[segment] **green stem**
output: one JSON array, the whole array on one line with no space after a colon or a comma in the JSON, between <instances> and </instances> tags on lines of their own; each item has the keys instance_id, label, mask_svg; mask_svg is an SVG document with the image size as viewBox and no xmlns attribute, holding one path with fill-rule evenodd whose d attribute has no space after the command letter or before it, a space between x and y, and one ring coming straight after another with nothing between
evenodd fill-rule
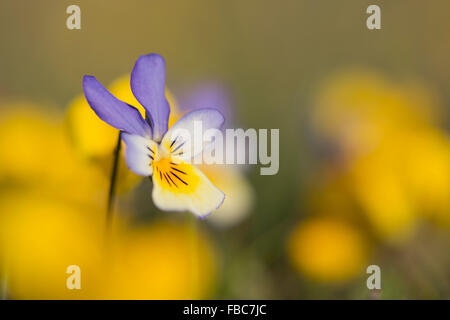
<instances>
[{"instance_id":1,"label":"green stem","mask_svg":"<svg viewBox=\"0 0 450 320\"><path fill-rule=\"evenodd\" d=\"M119 131L117 143L114 153L114 156L113 165L111 173L109 193L108 195L107 210L106 221L108 231L110 229L112 224L114 199L117 179L117 172L119 163L121 144L121 134Z\"/></svg>"}]
</instances>

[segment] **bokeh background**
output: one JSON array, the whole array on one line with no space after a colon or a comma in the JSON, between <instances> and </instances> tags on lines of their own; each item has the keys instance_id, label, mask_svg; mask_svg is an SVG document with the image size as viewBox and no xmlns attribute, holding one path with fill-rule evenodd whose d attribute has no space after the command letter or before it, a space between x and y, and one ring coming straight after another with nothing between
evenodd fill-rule
<instances>
[{"instance_id":1,"label":"bokeh background","mask_svg":"<svg viewBox=\"0 0 450 320\"><path fill-rule=\"evenodd\" d=\"M0 64L0 266L2 298L14 299L103 299L107 298L162 299L232 298L237 299L446 299L450 298L450 151L448 110L450 103L450 3L446 1L300 1L234 1L152 1L136 0L56 1L0 0L0 41L2 45ZM151 202L151 181L131 175L121 159L112 233L105 237L105 210L116 132L95 119L82 97L82 75L91 73L121 99L134 104L127 79L137 57L153 51L166 57L168 93L174 116L198 105L198 97L227 110L227 127L280 128L280 170L276 176L260 176L258 165L242 168L206 167L207 175L228 195L224 207L202 222L188 213L160 212ZM381 6L382 30L371 31L366 28L366 9L371 3ZM81 30L66 29L66 8L73 3L81 6ZM381 267L382 290L368 291L366 267L373 264ZM81 267L81 290L66 290L67 266L75 264Z\"/></svg>"}]
</instances>

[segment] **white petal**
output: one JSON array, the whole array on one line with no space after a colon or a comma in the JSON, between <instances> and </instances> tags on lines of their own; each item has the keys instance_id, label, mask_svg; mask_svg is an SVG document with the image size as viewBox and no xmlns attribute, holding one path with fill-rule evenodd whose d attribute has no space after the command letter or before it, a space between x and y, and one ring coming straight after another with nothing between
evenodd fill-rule
<instances>
[{"instance_id":1,"label":"white petal","mask_svg":"<svg viewBox=\"0 0 450 320\"><path fill-rule=\"evenodd\" d=\"M224 119L221 113L214 109L199 109L188 113L185 115L174 124L164 136L161 145L174 156L183 160L188 161L202 152L206 144L203 140L204 133L208 130L218 129L222 126Z\"/></svg>"},{"instance_id":2,"label":"white petal","mask_svg":"<svg viewBox=\"0 0 450 320\"><path fill-rule=\"evenodd\" d=\"M128 168L133 172L138 175L144 176L148 176L152 175L152 166L151 164L157 151L157 144L153 141L147 138L142 137L138 135L134 135L122 132L122 138L125 143L126 147L126 151L125 155Z\"/></svg>"}]
</instances>

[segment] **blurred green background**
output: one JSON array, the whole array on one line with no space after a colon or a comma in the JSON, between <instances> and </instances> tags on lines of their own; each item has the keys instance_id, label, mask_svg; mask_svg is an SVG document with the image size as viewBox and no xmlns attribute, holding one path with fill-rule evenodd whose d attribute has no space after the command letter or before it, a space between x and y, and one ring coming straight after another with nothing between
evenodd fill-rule
<instances>
[{"instance_id":1,"label":"blurred green background","mask_svg":"<svg viewBox=\"0 0 450 320\"><path fill-rule=\"evenodd\" d=\"M449 117L450 89L450 3L446 1L255 1L150 1L138 0L52 1L0 0L0 35L2 50L0 81L1 159L2 284L8 298L194 298L283 299L450 298ZM190 221L188 214L158 212L151 202L149 182L131 183L119 197L118 209L117 248L115 257L103 267L102 246L94 250L88 240L73 241L78 237L96 241L102 225L108 183L96 181L98 173L105 179L111 159L79 155L74 131L89 128L68 112L82 92L82 75L93 74L106 86L129 73L137 57L152 51L165 56L167 67L167 86L176 99L204 81L217 81L227 88L232 101L233 126L247 128L280 128L280 170L276 176L260 176L258 166L247 167L230 185L232 190L243 186L248 194L247 204L230 209L240 218L231 224ZM81 293L65 290L65 265L78 262L69 252L76 252L87 278ZM372 263L382 267L382 290L373 294L367 289L365 268ZM371 3L380 5L382 30L366 29L366 9ZM66 29L66 8L73 3L81 7L81 30ZM71 149L60 158L66 142L51 140L66 135ZM76 228L70 236L56 228ZM88 225L91 238L86 238L84 224ZM50 230L38 232L44 223ZM89 285L90 276L100 282ZM124 266L119 260L134 261ZM181 246L192 240L192 247Z\"/></svg>"}]
</instances>

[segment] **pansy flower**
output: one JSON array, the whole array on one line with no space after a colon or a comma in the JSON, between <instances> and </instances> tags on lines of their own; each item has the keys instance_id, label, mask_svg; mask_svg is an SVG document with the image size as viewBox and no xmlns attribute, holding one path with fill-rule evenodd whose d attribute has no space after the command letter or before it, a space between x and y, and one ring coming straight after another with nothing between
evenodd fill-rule
<instances>
[{"instance_id":1,"label":"pansy flower","mask_svg":"<svg viewBox=\"0 0 450 320\"><path fill-rule=\"evenodd\" d=\"M202 152L203 142L197 139L203 139L203 134L194 133L195 123L201 123L202 130L219 129L224 122L224 118L220 112L214 109L208 108L196 110L188 113L181 118L169 129L168 127L170 107L165 95L165 61L159 54L148 54L140 57L136 62L131 74L130 88L137 100L145 109L145 120L138 109L116 98L92 76L85 76L83 80L83 88L87 101L99 118L113 127L120 130L122 138L126 146L125 156L127 165L130 170L139 175L152 177L153 185L152 197L155 204L160 209L170 211L190 211L200 217L206 216L221 205L225 197L224 193L214 186L208 178L200 170L190 163L195 156Z\"/></svg>"}]
</instances>

